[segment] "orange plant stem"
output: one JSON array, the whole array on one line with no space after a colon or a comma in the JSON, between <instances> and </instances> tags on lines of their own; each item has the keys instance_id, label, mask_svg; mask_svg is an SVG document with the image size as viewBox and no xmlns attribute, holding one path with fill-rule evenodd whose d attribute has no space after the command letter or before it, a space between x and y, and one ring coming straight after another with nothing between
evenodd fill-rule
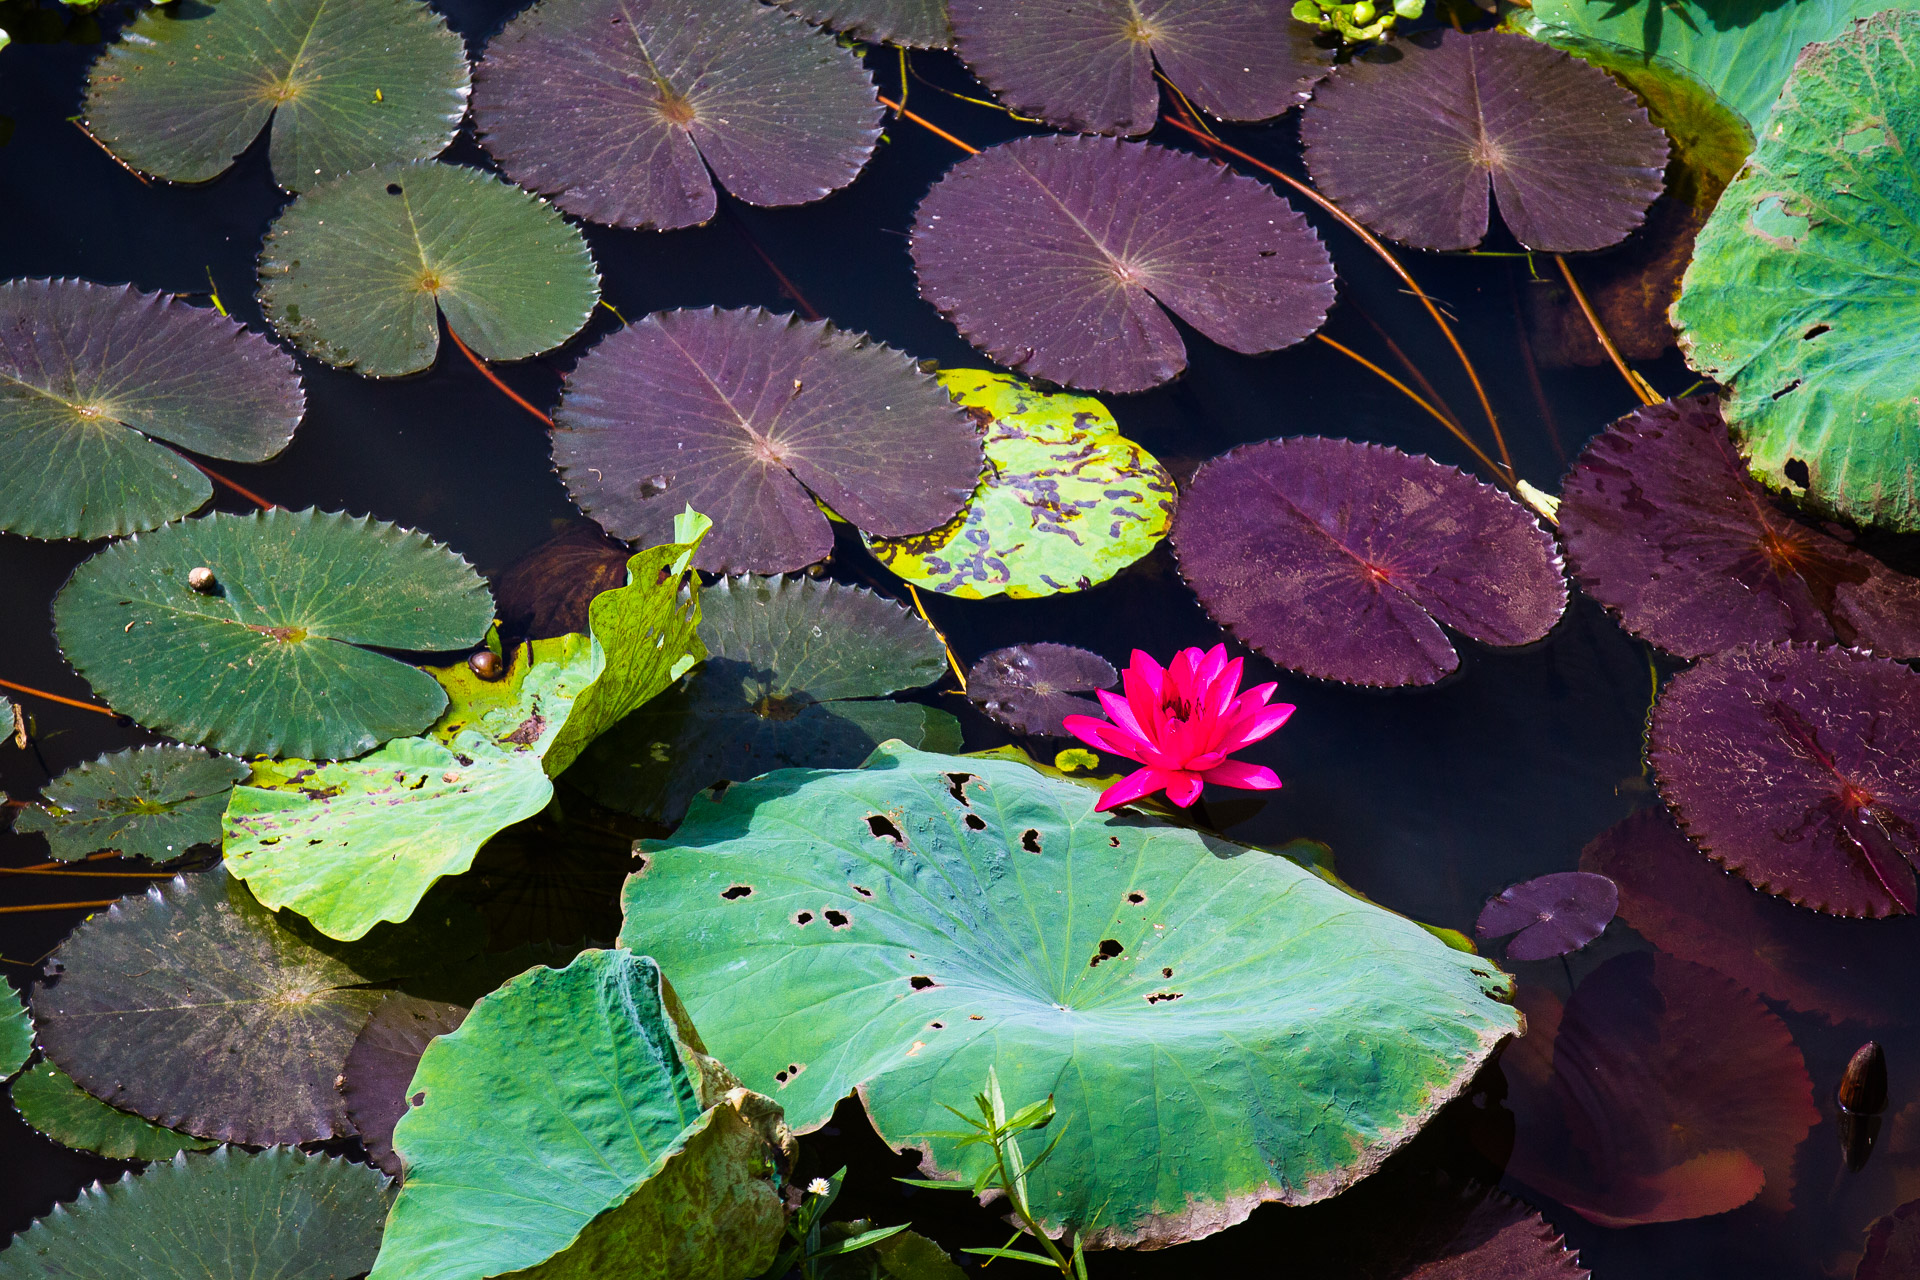
<instances>
[{"instance_id":1,"label":"orange plant stem","mask_svg":"<svg viewBox=\"0 0 1920 1280\"><path fill-rule=\"evenodd\" d=\"M1458 440L1494 475L1499 476L1499 469L1493 461L1459 426L1404 383L1370 360L1323 334L1314 334L1317 339L1365 367L1397 389L1437 420Z\"/></svg>"},{"instance_id":2,"label":"orange plant stem","mask_svg":"<svg viewBox=\"0 0 1920 1280\"><path fill-rule=\"evenodd\" d=\"M94 909L113 906L119 898L103 900L0 907L0 913L8 914L76 909Z\"/></svg>"},{"instance_id":3,"label":"orange plant stem","mask_svg":"<svg viewBox=\"0 0 1920 1280\"><path fill-rule=\"evenodd\" d=\"M447 330L448 335L458 349L486 379L515 403L551 429L554 423L551 418L508 386L476 355L468 347L449 326Z\"/></svg>"},{"instance_id":4,"label":"orange plant stem","mask_svg":"<svg viewBox=\"0 0 1920 1280\"><path fill-rule=\"evenodd\" d=\"M119 719L119 713L98 705L73 699L9 681L0 678L0 687L62 704L92 711Z\"/></svg>"},{"instance_id":5,"label":"orange plant stem","mask_svg":"<svg viewBox=\"0 0 1920 1280\"><path fill-rule=\"evenodd\" d=\"M1563 255L1555 254L1555 261L1597 340L1614 366L1644 406L1660 403L1659 398L1652 393L1646 382L1631 370L1606 331L1586 295L1580 287Z\"/></svg>"},{"instance_id":6,"label":"orange plant stem","mask_svg":"<svg viewBox=\"0 0 1920 1280\"><path fill-rule=\"evenodd\" d=\"M980 154L980 149L972 146L964 141L897 103L883 96L879 96L878 100L882 105L940 137L971 155Z\"/></svg>"},{"instance_id":7,"label":"orange plant stem","mask_svg":"<svg viewBox=\"0 0 1920 1280\"><path fill-rule=\"evenodd\" d=\"M9 874L98 878L138 878L171 879L177 873L148 871L83 871L58 868L45 868L36 866L21 868L0 868L0 874Z\"/></svg>"},{"instance_id":8,"label":"orange plant stem","mask_svg":"<svg viewBox=\"0 0 1920 1280\"><path fill-rule=\"evenodd\" d=\"M274 509L275 504L192 458L187 458L189 462L209 478L222 485L253 503L262 510Z\"/></svg>"}]
</instances>

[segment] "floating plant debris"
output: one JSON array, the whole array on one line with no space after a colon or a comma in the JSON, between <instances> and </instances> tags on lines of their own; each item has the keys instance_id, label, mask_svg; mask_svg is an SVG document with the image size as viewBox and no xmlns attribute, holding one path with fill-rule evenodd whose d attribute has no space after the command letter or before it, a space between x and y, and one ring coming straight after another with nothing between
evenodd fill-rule
<instances>
[{"instance_id":1,"label":"floating plant debris","mask_svg":"<svg viewBox=\"0 0 1920 1280\"><path fill-rule=\"evenodd\" d=\"M1428 49L1416 41L1396 42L1397 60L1352 60L1320 87L1301 121L1306 160L1317 184L1351 214L1381 234L1423 249L1473 249L1487 233L1489 189L1508 230L1526 248L1551 252L1589 251L1616 244L1642 223L1647 208L1662 191L1667 141L1632 94L1596 68L1522 37L1499 32L1445 33Z\"/></svg>"},{"instance_id":2,"label":"floating plant debris","mask_svg":"<svg viewBox=\"0 0 1920 1280\"><path fill-rule=\"evenodd\" d=\"M1158 147L1105 139L1051 136L1019 139L984 151L950 170L919 205L911 245L922 294L977 347L1019 374L1092 390L1139 391L1167 381L1186 367L1186 346L1167 311L1227 348L1249 354L1275 350L1300 342L1320 327L1334 298L1332 261L1305 219L1269 188L1198 157Z\"/></svg>"},{"instance_id":3,"label":"floating plant debris","mask_svg":"<svg viewBox=\"0 0 1920 1280\"><path fill-rule=\"evenodd\" d=\"M221 817L234 783L247 776L248 767L231 757L165 744L112 753L64 772L46 787L44 804L26 806L15 818L15 831L44 834L55 859L71 862L99 850L113 849L124 856L163 862L181 857L196 845L219 842Z\"/></svg>"},{"instance_id":4,"label":"floating plant debris","mask_svg":"<svg viewBox=\"0 0 1920 1280\"><path fill-rule=\"evenodd\" d=\"M960 510L981 476L982 448L976 426L907 356L861 335L760 310L659 312L605 339L569 374L553 432L554 463L580 508L615 536L631 541L659 540L673 517L690 504L716 525L693 564L709 572L786 572L822 560L832 548L832 530L819 502L870 534L901 537L937 527Z\"/></svg>"},{"instance_id":5,"label":"floating plant debris","mask_svg":"<svg viewBox=\"0 0 1920 1280\"><path fill-rule=\"evenodd\" d=\"M1120 675L1102 656L1070 645L1039 641L995 650L981 656L970 666L966 682L968 695L988 716L1018 733L1048 736L1067 736L1060 722L1065 715L1102 715L1098 702L1079 694L1113 687Z\"/></svg>"},{"instance_id":6,"label":"floating plant debris","mask_svg":"<svg viewBox=\"0 0 1920 1280\"><path fill-rule=\"evenodd\" d=\"M1506 947L1506 958L1512 962L1551 959L1582 949L1599 937L1614 917L1619 901L1618 889L1606 876L1582 871L1552 873L1509 887L1484 905L1474 930L1483 939L1515 934Z\"/></svg>"},{"instance_id":7,"label":"floating plant debris","mask_svg":"<svg viewBox=\"0 0 1920 1280\"><path fill-rule=\"evenodd\" d=\"M1327 73L1332 53L1315 43L1312 29L1290 18L1288 0L1096 0L1068 5L1035 5L1016 0L948 0L959 54L1008 107L1063 129L1086 133L1145 134L1157 123L1161 94L1155 66L1186 100L1215 117L1236 121L1266 120L1304 102L1312 85Z\"/></svg>"},{"instance_id":8,"label":"floating plant debris","mask_svg":"<svg viewBox=\"0 0 1920 1280\"><path fill-rule=\"evenodd\" d=\"M0 473L0 530L37 538L95 538L151 528L204 506L212 494L212 482L168 444L213 458L260 463L285 449L305 409L298 371L283 350L211 309L198 309L166 295L75 280L17 280L0 284L0 449L11 461Z\"/></svg>"},{"instance_id":9,"label":"floating plant debris","mask_svg":"<svg viewBox=\"0 0 1920 1280\"><path fill-rule=\"evenodd\" d=\"M1373 444L1305 436L1242 446L1204 465L1186 490L1172 536L1182 573L1214 619L1275 663L1315 677L1374 687L1432 683L1455 671L1460 661L1441 623L1487 645L1519 645L1542 639L1566 607L1567 593L1552 540L1526 510L1495 489L1425 457Z\"/></svg>"},{"instance_id":10,"label":"floating plant debris","mask_svg":"<svg viewBox=\"0 0 1920 1280\"><path fill-rule=\"evenodd\" d=\"M1920 676L1901 664L1843 649L1775 645L1730 651L1708 659L1669 682L1652 711L1647 752L1662 794L1696 845L1756 886L1816 910L1852 917L1915 913L1915 863L1920 853Z\"/></svg>"},{"instance_id":11,"label":"floating plant debris","mask_svg":"<svg viewBox=\"0 0 1920 1280\"><path fill-rule=\"evenodd\" d=\"M1746 643L1835 640L1897 658L1920 656L1920 581L1891 571L1871 556L1790 517L1752 480L1712 397L1695 397L1636 410L1590 442L1563 486L1559 525L1575 575L1589 594L1616 612L1627 629L1682 657L1698 658Z\"/></svg>"}]
</instances>

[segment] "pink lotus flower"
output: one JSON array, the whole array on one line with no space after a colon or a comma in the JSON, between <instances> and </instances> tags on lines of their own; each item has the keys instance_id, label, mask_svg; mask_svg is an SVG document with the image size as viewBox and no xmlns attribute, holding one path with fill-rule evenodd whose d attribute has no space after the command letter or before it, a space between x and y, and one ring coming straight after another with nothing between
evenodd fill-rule
<instances>
[{"instance_id":1,"label":"pink lotus flower","mask_svg":"<svg viewBox=\"0 0 1920 1280\"><path fill-rule=\"evenodd\" d=\"M1274 733L1296 709L1290 704L1266 705L1278 685L1270 683L1239 693L1243 659L1228 660L1224 643L1206 652L1196 647L1181 650L1164 669L1146 652L1136 649L1123 676L1124 697L1103 690L1097 694L1112 723L1082 714L1064 717L1065 730L1088 744L1146 765L1102 793L1095 811L1105 811L1164 789L1175 806L1191 807L1209 782L1244 789L1278 789L1282 782L1271 769L1228 759L1229 755Z\"/></svg>"}]
</instances>

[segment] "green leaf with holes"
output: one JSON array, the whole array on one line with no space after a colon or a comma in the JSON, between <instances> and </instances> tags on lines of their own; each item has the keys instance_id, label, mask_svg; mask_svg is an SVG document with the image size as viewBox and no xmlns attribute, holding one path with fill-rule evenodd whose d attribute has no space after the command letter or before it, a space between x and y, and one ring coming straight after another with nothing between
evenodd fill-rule
<instances>
[{"instance_id":1,"label":"green leaf with holes","mask_svg":"<svg viewBox=\"0 0 1920 1280\"><path fill-rule=\"evenodd\" d=\"M430 725L446 706L446 695L430 675L375 649L431 652L462 648L482 639L493 615L487 586L462 557L421 534L360 516L276 508L245 516L221 514L171 525L113 544L80 566L54 602L55 630L66 657L112 707L158 733L244 755L346 758ZM213 574L206 591L190 586L189 575L203 567Z\"/></svg>"},{"instance_id":2,"label":"green leaf with holes","mask_svg":"<svg viewBox=\"0 0 1920 1280\"><path fill-rule=\"evenodd\" d=\"M590 746L567 778L603 804L668 824L678 822L693 794L715 783L748 778L775 768L850 766L864 759L878 743L893 738L936 749L959 749L959 722L943 710L882 700L889 693L933 683L948 670L939 636L907 609L866 589L821 580L743 575L718 581L703 592L700 635L710 657L672 690L624 719Z\"/></svg>"},{"instance_id":3,"label":"green leaf with holes","mask_svg":"<svg viewBox=\"0 0 1920 1280\"><path fill-rule=\"evenodd\" d=\"M1015 376L976 370L948 370L938 376L950 395L985 423L986 469L969 504L948 523L928 533L896 539L865 538L870 551L890 570L921 587L971 600L1003 595L1017 599L1083 590L1102 582L1151 551L1169 530L1175 506L1175 485L1170 475L1150 454L1120 434L1112 415L1100 401L1081 395L1041 392Z\"/></svg>"},{"instance_id":4,"label":"green leaf with holes","mask_svg":"<svg viewBox=\"0 0 1920 1280\"><path fill-rule=\"evenodd\" d=\"M644 843L645 867L627 881L621 944L656 955L709 1047L749 1086L775 1097L799 1131L817 1129L855 1089L888 1146L924 1145L939 1176L973 1177L986 1154L938 1135L993 1068L1011 1105L1054 1096L1056 1153L1032 1178L1032 1199L1050 1229L1088 1227L1090 1244L1173 1244L1233 1225L1262 1200L1301 1204L1331 1195L1372 1170L1466 1086L1500 1041L1519 1031L1509 980L1488 961L1450 949L1410 920L1353 898L1293 861L1127 811L1095 813L1095 791L1044 777L1019 763L923 753L890 743L858 771L781 771L695 801L674 838Z\"/></svg>"},{"instance_id":5,"label":"green leaf with holes","mask_svg":"<svg viewBox=\"0 0 1920 1280\"><path fill-rule=\"evenodd\" d=\"M44 1060L21 1075L11 1086L11 1099L20 1116L37 1131L70 1148L91 1152L110 1159L152 1161L170 1159L182 1151L205 1151L219 1144L158 1126L130 1113L118 1110L86 1093L66 1073Z\"/></svg>"},{"instance_id":6,"label":"green leaf with holes","mask_svg":"<svg viewBox=\"0 0 1920 1280\"><path fill-rule=\"evenodd\" d=\"M1789 488L1829 514L1920 532L1920 420L1913 411L1920 381L1915 334L1920 328L1920 177L1908 161L1920 144L1920 11L1891 11L1868 19L1830 43L1808 47L1762 130L1758 146L1740 177L1729 185L1700 235L1673 312L1690 364L1733 389L1721 406L1757 477L1778 488Z\"/></svg>"},{"instance_id":7,"label":"green leaf with holes","mask_svg":"<svg viewBox=\"0 0 1920 1280\"><path fill-rule=\"evenodd\" d=\"M384 1176L365 1165L281 1147L255 1154L226 1147L206 1155L182 1154L141 1174L84 1190L72 1204L58 1206L0 1253L0 1280L204 1280L208 1277L270 1276L278 1280L328 1280L362 1273L375 1256L389 1199Z\"/></svg>"},{"instance_id":8,"label":"green leaf with holes","mask_svg":"<svg viewBox=\"0 0 1920 1280\"><path fill-rule=\"evenodd\" d=\"M393 1142L408 1170L370 1280L471 1280L506 1275L564 1280L616 1275L636 1280L745 1280L767 1267L784 1232L784 1211L770 1178L784 1133L768 1100L734 1088L722 1071L699 1061L689 1031L674 1026L671 997L653 960L620 951L589 950L560 971L537 966L476 1003L459 1028L427 1046L409 1088L413 1105L395 1127Z\"/></svg>"},{"instance_id":9,"label":"green leaf with holes","mask_svg":"<svg viewBox=\"0 0 1920 1280\"><path fill-rule=\"evenodd\" d=\"M121 160L137 171L176 181L203 182L225 171L271 121L269 153L275 180L298 192L342 174L384 163L429 158L449 145L465 113L470 78L463 42L430 7L415 0L224 0L216 6L197 0L144 9L96 63L89 77L85 116L89 131Z\"/></svg>"},{"instance_id":10,"label":"green leaf with holes","mask_svg":"<svg viewBox=\"0 0 1920 1280\"><path fill-rule=\"evenodd\" d=\"M292 908L335 939L357 939L381 921L405 921L437 879L467 871L482 844L504 828L540 813L553 797L551 781L584 742L664 689L701 656L699 591L680 589L688 563L705 531L704 518L681 519L684 541L640 551L629 560L629 584L596 596L589 608L591 634L536 640L513 651L502 679L483 682L464 664L430 671L447 693L448 708L426 735L395 740L359 760L326 764L297 760L259 763L245 785L235 789L225 817L224 864L271 909Z\"/></svg>"},{"instance_id":11,"label":"green leaf with holes","mask_svg":"<svg viewBox=\"0 0 1920 1280\"><path fill-rule=\"evenodd\" d=\"M584 237L548 203L481 170L429 162L364 169L304 192L269 229L260 259L260 301L269 320L282 336L315 358L373 377L397 376L430 368L438 353L440 320L475 353L488 360L516 360L556 348L581 330L600 297L598 274Z\"/></svg>"},{"instance_id":12,"label":"green leaf with holes","mask_svg":"<svg viewBox=\"0 0 1920 1280\"><path fill-rule=\"evenodd\" d=\"M45 788L44 803L23 808L14 822L17 832L45 834L54 858L70 862L104 849L163 863L181 856L196 845L220 841L220 819L234 784L248 775L248 767L233 758L170 744L119 751L67 770Z\"/></svg>"}]
</instances>

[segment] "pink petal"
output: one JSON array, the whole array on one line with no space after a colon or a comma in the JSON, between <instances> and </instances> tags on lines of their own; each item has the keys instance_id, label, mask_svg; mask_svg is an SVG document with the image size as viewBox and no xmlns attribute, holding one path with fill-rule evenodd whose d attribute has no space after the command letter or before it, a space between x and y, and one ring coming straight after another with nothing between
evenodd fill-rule
<instances>
[{"instance_id":1,"label":"pink petal","mask_svg":"<svg viewBox=\"0 0 1920 1280\"><path fill-rule=\"evenodd\" d=\"M1199 682L1210 685L1221 676L1227 664L1226 650L1223 642L1205 652L1197 664L1197 677Z\"/></svg>"},{"instance_id":2,"label":"pink petal","mask_svg":"<svg viewBox=\"0 0 1920 1280\"><path fill-rule=\"evenodd\" d=\"M1243 789L1263 790L1278 789L1283 785L1272 769L1262 766L1256 766L1240 761L1229 760L1206 771L1203 778L1208 782Z\"/></svg>"},{"instance_id":3,"label":"pink petal","mask_svg":"<svg viewBox=\"0 0 1920 1280\"><path fill-rule=\"evenodd\" d=\"M1239 695L1233 706L1233 713L1237 715L1249 712L1265 705L1277 689L1277 683L1270 682L1252 688Z\"/></svg>"},{"instance_id":4,"label":"pink petal","mask_svg":"<svg viewBox=\"0 0 1920 1280\"><path fill-rule=\"evenodd\" d=\"M1164 720L1161 694L1148 684L1146 678L1130 667L1123 674L1123 689L1127 703L1131 710L1131 718L1138 727L1142 737L1148 740L1156 740L1162 729Z\"/></svg>"},{"instance_id":5,"label":"pink petal","mask_svg":"<svg viewBox=\"0 0 1920 1280\"><path fill-rule=\"evenodd\" d=\"M1212 750L1195 755L1188 759L1183 767L1190 772L1203 773L1218 766L1226 759L1227 752L1219 750Z\"/></svg>"},{"instance_id":6,"label":"pink petal","mask_svg":"<svg viewBox=\"0 0 1920 1280\"><path fill-rule=\"evenodd\" d=\"M1141 744L1119 727L1090 716L1070 715L1063 719L1063 726L1069 734L1100 750L1135 760L1141 760Z\"/></svg>"},{"instance_id":7,"label":"pink petal","mask_svg":"<svg viewBox=\"0 0 1920 1280\"><path fill-rule=\"evenodd\" d=\"M1109 717L1122 731L1144 743L1150 739L1135 716L1129 703L1118 695L1106 690L1096 690L1096 696Z\"/></svg>"},{"instance_id":8,"label":"pink petal","mask_svg":"<svg viewBox=\"0 0 1920 1280\"><path fill-rule=\"evenodd\" d=\"M1143 768L1108 788L1100 795L1095 807L1096 812L1103 812L1138 799L1163 789L1173 780L1174 775L1154 768Z\"/></svg>"},{"instance_id":9,"label":"pink petal","mask_svg":"<svg viewBox=\"0 0 1920 1280\"><path fill-rule=\"evenodd\" d=\"M1204 781L1199 774L1182 771L1173 775L1166 788L1168 798L1177 806L1183 808L1189 807L1198 800L1204 788Z\"/></svg>"},{"instance_id":10,"label":"pink petal","mask_svg":"<svg viewBox=\"0 0 1920 1280\"><path fill-rule=\"evenodd\" d=\"M1160 695L1164 684L1165 670L1150 654L1143 650L1135 649L1131 654L1128 671L1137 672L1139 676L1153 691L1157 699Z\"/></svg>"},{"instance_id":11,"label":"pink petal","mask_svg":"<svg viewBox=\"0 0 1920 1280\"><path fill-rule=\"evenodd\" d=\"M1220 745L1222 750L1229 753L1239 750L1272 734L1285 724L1295 710L1294 704L1276 704L1262 709L1253 716L1233 727L1222 739Z\"/></svg>"}]
</instances>

